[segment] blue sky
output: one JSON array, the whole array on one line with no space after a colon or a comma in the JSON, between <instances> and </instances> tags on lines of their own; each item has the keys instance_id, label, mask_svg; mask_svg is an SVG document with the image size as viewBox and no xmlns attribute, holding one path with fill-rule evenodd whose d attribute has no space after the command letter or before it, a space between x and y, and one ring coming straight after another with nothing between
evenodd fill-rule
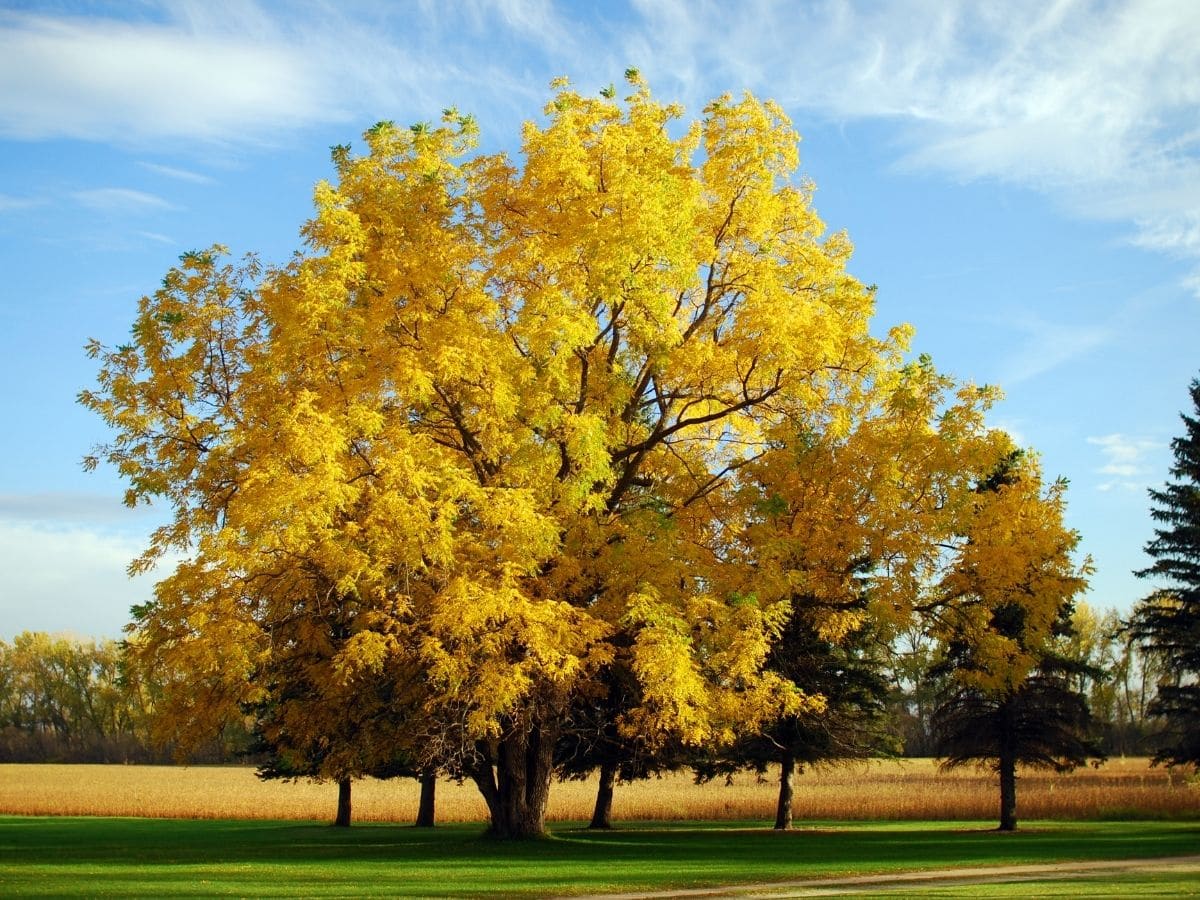
<instances>
[{"instance_id":1,"label":"blue sky","mask_svg":"<svg viewBox=\"0 0 1200 900\"><path fill-rule=\"evenodd\" d=\"M516 150L520 122L538 116L553 76L568 75L580 90L600 90L635 65L661 98L683 101L692 115L718 93L747 90L782 102L802 136L802 169L818 186L816 205L831 229L846 229L858 247L851 270L878 288L878 327L906 320L917 326L916 349L959 378L999 384L1007 393L993 420L1041 453L1046 473L1071 479L1069 518L1098 567L1088 603L1125 609L1149 587L1132 577L1152 528L1144 489L1165 479L1188 382L1200 372L1200 7L1194 0L940 2L700 2L556 3L521 0L393 3L23 2L0 3L0 396L0 638L28 628L117 637L130 605L150 596L149 580L128 581L123 571L156 521L154 512L124 510L115 472L82 473L79 460L106 433L73 399L95 374L81 347L90 336L114 344L127 333L139 295L152 291L181 252L219 242L281 262L295 249L315 181L331 175L328 146L353 141L376 120L426 121L453 104L481 121L483 150Z\"/></svg>"}]
</instances>

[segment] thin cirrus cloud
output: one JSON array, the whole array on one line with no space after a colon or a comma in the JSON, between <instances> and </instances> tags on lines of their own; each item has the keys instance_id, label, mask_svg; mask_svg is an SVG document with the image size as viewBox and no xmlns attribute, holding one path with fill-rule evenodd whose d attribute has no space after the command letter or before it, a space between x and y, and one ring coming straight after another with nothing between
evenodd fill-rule
<instances>
[{"instance_id":1,"label":"thin cirrus cloud","mask_svg":"<svg viewBox=\"0 0 1200 900\"><path fill-rule=\"evenodd\" d=\"M0 12L0 137L22 140L69 138L138 146L181 140L236 144L277 144L291 130L325 122L366 121L395 114L426 115L455 103L480 114L529 109L526 101L541 97L547 75L530 76L528 59L559 53L578 64L569 24L548 4L523 0L395 7L351 3L342 8L320 3L295 3L285 9L248 2L183 3L146 3L140 9L154 18L130 20L104 15L102 3L95 15L51 16ZM149 164L145 167L169 177L198 180L186 170ZM497 44L496 53L482 53L484 41Z\"/></svg>"},{"instance_id":2,"label":"thin cirrus cloud","mask_svg":"<svg viewBox=\"0 0 1200 900\"><path fill-rule=\"evenodd\" d=\"M188 137L223 141L248 137L261 137L273 127L298 125L331 116L322 85L316 82L299 49L257 42L250 36L190 32L179 25L83 17L71 18L10 14L0 17L0 136L18 139L71 138L128 143L166 137Z\"/></svg>"},{"instance_id":3,"label":"thin cirrus cloud","mask_svg":"<svg viewBox=\"0 0 1200 900\"><path fill-rule=\"evenodd\" d=\"M177 241L173 237L156 232L140 231L136 233L141 237L156 243L171 246L177 245Z\"/></svg>"},{"instance_id":4,"label":"thin cirrus cloud","mask_svg":"<svg viewBox=\"0 0 1200 900\"><path fill-rule=\"evenodd\" d=\"M1012 386L1035 378L1097 349L1113 338L1113 330L1104 324L1067 325L1049 322L1037 316L1025 315L1010 323L1024 333L1025 337L1020 347L1004 364L1005 371L1001 374L1000 383Z\"/></svg>"},{"instance_id":5,"label":"thin cirrus cloud","mask_svg":"<svg viewBox=\"0 0 1200 900\"><path fill-rule=\"evenodd\" d=\"M879 4L833 2L801 8L767 0L725 11L709 5L697 16L692 6L668 0L638 0L644 27L626 40L633 52L662 51L652 69L680 72L684 82L708 76L767 90L790 107L812 110L838 120L885 120L892 123L897 164L966 179L998 179L1043 191L1078 216L1127 223L1131 242L1187 260L1197 267L1186 281L1200 293L1200 259L1195 212L1200 204L1200 4L1170 0L1126 0L1120 2L1017 0L951 0L933 5L916 1Z\"/></svg>"},{"instance_id":6,"label":"thin cirrus cloud","mask_svg":"<svg viewBox=\"0 0 1200 900\"><path fill-rule=\"evenodd\" d=\"M45 205L46 201L42 198L28 197L19 197L0 193L0 213L23 211Z\"/></svg>"},{"instance_id":7,"label":"thin cirrus cloud","mask_svg":"<svg viewBox=\"0 0 1200 900\"><path fill-rule=\"evenodd\" d=\"M1154 440L1117 433L1087 438L1087 443L1098 447L1105 462L1095 470L1104 479L1096 486L1099 490L1107 492L1117 488L1125 490L1141 490L1148 484L1155 470L1148 462L1148 457L1160 451L1164 445Z\"/></svg>"},{"instance_id":8,"label":"thin cirrus cloud","mask_svg":"<svg viewBox=\"0 0 1200 900\"><path fill-rule=\"evenodd\" d=\"M171 203L159 196L145 192L126 188L98 188L74 192L72 196L76 201L85 207L96 211L117 214L140 214L158 211L168 211L175 208Z\"/></svg>"},{"instance_id":9,"label":"thin cirrus cloud","mask_svg":"<svg viewBox=\"0 0 1200 900\"><path fill-rule=\"evenodd\" d=\"M1136 241L1140 245L1153 249L1182 254L1200 255L1200 210L1190 209L1179 213L1171 218L1157 221L1145 221L1140 223L1140 232Z\"/></svg>"},{"instance_id":10,"label":"thin cirrus cloud","mask_svg":"<svg viewBox=\"0 0 1200 900\"><path fill-rule=\"evenodd\" d=\"M216 184L215 179L209 176L189 170L167 165L145 162L138 163L140 167L155 174L168 178L195 184L207 185Z\"/></svg>"}]
</instances>

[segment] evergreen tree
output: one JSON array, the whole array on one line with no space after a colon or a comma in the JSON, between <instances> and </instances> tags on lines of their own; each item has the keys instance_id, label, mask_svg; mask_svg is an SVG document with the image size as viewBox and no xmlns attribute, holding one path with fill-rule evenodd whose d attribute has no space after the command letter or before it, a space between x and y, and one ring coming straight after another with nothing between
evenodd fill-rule
<instances>
[{"instance_id":1,"label":"evergreen tree","mask_svg":"<svg viewBox=\"0 0 1200 900\"><path fill-rule=\"evenodd\" d=\"M1174 439L1171 444L1175 461L1170 470L1171 477L1162 490L1150 490L1153 519L1160 524L1145 550L1155 563L1136 573L1140 577L1158 580L1162 584L1136 606L1131 623L1131 632L1146 640L1151 650L1161 655L1168 669L1168 679L1160 685L1149 712L1164 718L1166 729L1155 760L1176 764L1200 764L1200 634L1200 378L1189 385L1195 414L1180 414L1185 426L1184 434Z\"/></svg>"},{"instance_id":2,"label":"evergreen tree","mask_svg":"<svg viewBox=\"0 0 1200 900\"><path fill-rule=\"evenodd\" d=\"M1084 662L1070 659L1063 651L1072 632L1074 597L1084 589L1088 563L1077 570L1069 559L1079 537L1062 526L1062 481L1043 495L1036 467L1018 450L977 486L977 517L966 532L959 556L942 586L960 591L959 604L945 610L944 656L933 672L952 676L933 716L935 743L946 768L974 761L992 761L998 775L1000 791L999 830L1016 829L1016 764L1066 771L1104 754L1090 736L1091 718L1085 697L1072 685L1082 677L1099 678L1101 673ZM1001 568L1007 551L1022 562L1007 572ZM1037 539L1022 547L1021 540Z\"/></svg>"},{"instance_id":3,"label":"evergreen tree","mask_svg":"<svg viewBox=\"0 0 1200 900\"><path fill-rule=\"evenodd\" d=\"M417 741L411 730L413 684L419 680L417 673L395 666L342 679L330 674L338 654L350 637L350 628L335 616L336 604L328 603L329 618L319 640L295 641L282 626L275 631L281 645L255 678L264 688L256 702L246 704L245 711L254 718L254 743L251 749L260 779L305 780L338 784L336 827L351 825L353 780L368 776L379 778L408 777L419 778L422 790L416 826L433 826L436 765L431 756L416 749Z\"/></svg>"},{"instance_id":4,"label":"evergreen tree","mask_svg":"<svg viewBox=\"0 0 1200 900\"><path fill-rule=\"evenodd\" d=\"M859 759L896 752L896 739L888 733L885 713L888 688L878 656L882 646L867 629L856 630L837 642L825 638L804 613L813 598L797 598L801 610L792 616L772 646L767 667L805 690L822 695L826 705L820 712L803 712L784 715L766 724L759 732L747 735L711 756L701 756L693 765L701 781L749 767L761 775L777 764L780 774L774 829L788 830L793 816L794 776L808 766L837 765Z\"/></svg>"},{"instance_id":5,"label":"evergreen tree","mask_svg":"<svg viewBox=\"0 0 1200 900\"><path fill-rule=\"evenodd\" d=\"M1068 772L1092 759L1104 758L1098 744L1090 735L1093 723L1085 697L1070 687L1071 666L1062 657L1047 657L1039 668L1013 689L994 693L950 680L949 689L933 714L933 729L944 768L956 767L971 762L992 761L1000 780L1001 800L999 830L1008 831L1016 829L1016 764Z\"/></svg>"},{"instance_id":6,"label":"evergreen tree","mask_svg":"<svg viewBox=\"0 0 1200 900\"><path fill-rule=\"evenodd\" d=\"M594 697L580 697L574 703L556 749L556 772L561 780L586 780L594 771L599 773L596 798L589 829L608 829L612 827L612 807L616 785L650 778L685 767L688 756L684 748L669 736L652 744L637 736L624 733L620 726L621 719L640 703L641 691L636 678L626 661L615 661L598 681L601 686Z\"/></svg>"}]
</instances>

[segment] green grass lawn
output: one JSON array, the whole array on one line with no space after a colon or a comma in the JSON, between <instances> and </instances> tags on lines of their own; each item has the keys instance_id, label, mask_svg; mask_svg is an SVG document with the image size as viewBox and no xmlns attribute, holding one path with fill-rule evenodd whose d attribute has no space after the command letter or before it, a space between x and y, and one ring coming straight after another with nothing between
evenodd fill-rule
<instances>
[{"instance_id":1,"label":"green grass lawn","mask_svg":"<svg viewBox=\"0 0 1200 900\"><path fill-rule=\"evenodd\" d=\"M520 896L646 890L948 867L1182 855L1200 852L1200 824L1193 822L1030 822L1015 834L996 834L988 823L812 823L785 834L727 823L648 824L601 834L560 824L548 841L502 843L481 837L481 826L442 826L432 831L394 825L359 825L347 830L314 823L243 821L44 817L0 817L0 895L243 896ZM1141 890L1155 878L1128 878L1129 893L1154 894ZM996 886L995 896L1022 896L1004 892L1008 886ZM1072 882L1072 887L1085 889L1089 882ZM1175 894L1184 882L1173 880Z\"/></svg>"}]
</instances>

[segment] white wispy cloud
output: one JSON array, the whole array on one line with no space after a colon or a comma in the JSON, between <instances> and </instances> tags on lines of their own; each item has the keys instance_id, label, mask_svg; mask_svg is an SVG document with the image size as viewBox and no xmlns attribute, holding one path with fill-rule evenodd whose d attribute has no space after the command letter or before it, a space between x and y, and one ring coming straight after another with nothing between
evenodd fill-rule
<instances>
[{"instance_id":1,"label":"white wispy cloud","mask_svg":"<svg viewBox=\"0 0 1200 900\"><path fill-rule=\"evenodd\" d=\"M124 188L98 188L73 192L72 197L83 206L97 211L122 214L135 214L156 211L163 211L173 209L173 205L161 197L146 192Z\"/></svg>"},{"instance_id":2,"label":"white wispy cloud","mask_svg":"<svg viewBox=\"0 0 1200 900\"><path fill-rule=\"evenodd\" d=\"M177 242L172 238L157 232L139 231L138 235L148 240L166 245L175 245Z\"/></svg>"},{"instance_id":3,"label":"white wispy cloud","mask_svg":"<svg viewBox=\"0 0 1200 900\"><path fill-rule=\"evenodd\" d=\"M317 123L351 121L355 129L384 116L430 115L454 103L479 115L517 117L528 114L530 98L543 99L549 72L568 62L575 68L587 57L573 27L554 4L532 0L406 5L295 3L283 10L250 2L183 2L141 4L141 18L94 15L56 16L0 12L0 136L30 140L63 137L131 144L180 139L233 143L278 141L280 133ZM159 173L182 178L183 169Z\"/></svg>"},{"instance_id":4,"label":"white wispy cloud","mask_svg":"<svg viewBox=\"0 0 1200 900\"><path fill-rule=\"evenodd\" d=\"M1134 242L1148 248L1185 255L1200 255L1200 208L1184 211L1156 220L1143 220L1138 222L1139 232Z\"/></svg>"},{"instance_id":5,"label":"white wispy cloud","mask_svg":"<svg viewBox=\"0 0 1200 900\"><path fill-rule=\"evenodd\" d=\"M141 161L139 166L154 173L165 177L197 184L214 184L216 180L206 175L177 167Z\"/></svg>"},{"instance_id":6,"label":"white wispy cloud","mask_svg":"<svg viewBox=\"0 0 1200 900\"><path fill-rule=\"evenodd\" d=\"M337 115L325 84L306 62L302 47L290 47L278 40L256 40L269 25L243 28L254 8L248 5L238 14L232 5L225 9L231 13L220 30L191 28L184 22L123 21L96 17L58 17L13 13L0 17L0 135L26 139L67 137L128 143L155 137L194 137L223 140L242 133L261 137L272 128L287 127Z\"/></svg>"},{"instance_id":7,"label":"white wispy cloud","mask_svg":"<svg viewBox=\"0 0 1200 900\"><path fill-rule=\"evenodd\" d=\"M1147 457L1163 449L1164 445L1160 442L1149 439L1117 433L1107 435L1088 437L1086 442L1099 448L1105 462L1094 470L1105 478L1096 487L1103 492L1118 488L1128 490L1142 490L1151 481L1155 470L1148 464Z\"/></svg>"},{"instance_id":8,"label":"white wispy cloud","mask_svg":"<svg viewBox=\"0 0 1200 900\"><path fill-rule=\"evenodd\" d=\"M223 0L138 4L132 17L0 13L0 135L16 138L72 137L125 143L163 139L271 142L287 129L344 120L354 129L377 118L428 117L450 103L506 128L542 103L548 78L566 73L585 89L617 80L626 65L639 66L662 96L684 100L693 111L717 93L746 88L775 98L793 111L839 119L889 121L896 162L962 179L999 179L1043 192L1077 215L1127 223L1129 241L1194 263L1188 283L1200 286L1200 253L1195 212L1200 200L1200 4L1178 0L896 0L886 3L682 0L639 0L584 9L541 0L471 0L398 5L304 2L278 6Z\"/></svg>"},{"instance_id":9,"label":"white wispy cloud","mask_svg":"<svg viewBox=\"0 0 1200 900\"><path fill-rule=\"evenodd\" d=\"M654 80L677 81L687 91L716 81L766 92L790 107L845 120L883 119L897 128L897 164L942 172L961 179L999 179L1045 192L1078 215L1128 223L1130 241L1196 262L1189 284L1200 284L1200 248L1197 244L1195 211L1200 204L1200 4L1175 0L1056 0L947 0L934 4L911 0L878 4L835 2L804 5L762 0L725 7L668 0L636 0L642 26L625 39L629 53L650 57L646 67Z\"/></svg>"}]
</instances>

